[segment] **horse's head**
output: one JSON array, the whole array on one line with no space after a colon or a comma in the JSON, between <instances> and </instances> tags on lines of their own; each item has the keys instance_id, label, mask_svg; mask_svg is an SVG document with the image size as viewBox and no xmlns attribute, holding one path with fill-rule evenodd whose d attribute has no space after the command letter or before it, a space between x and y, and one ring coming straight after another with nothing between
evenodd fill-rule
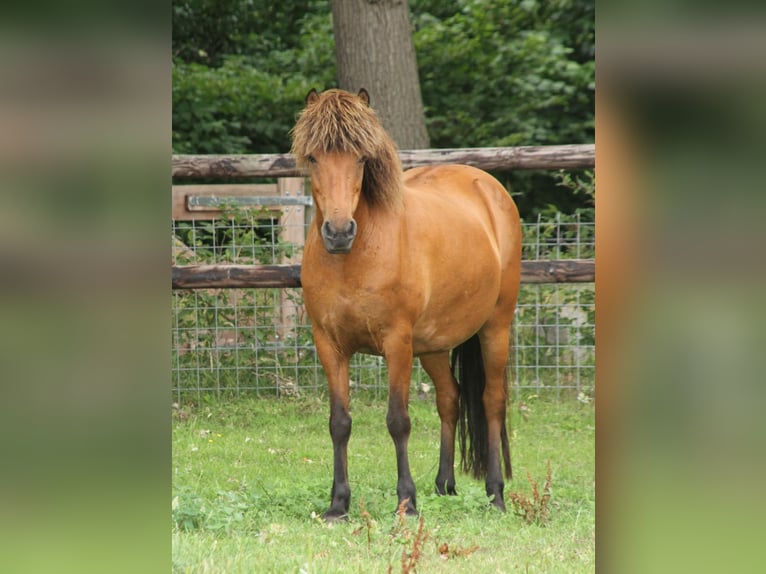
<instances>
[{"instance_id":1,"label":"horse's head","mask_svg":"<svg viewBox=\"0 0 766 574\"><path fill-rule=\"evenodd\" d=\"M340 90L328 90L319 95L313 88L306 97L306 106L292 131L293 141L292 151L299 166L308 167L312 191L317 211L317 222L326 250L331 253L349 253L357 235L357 223L354 217L360 202L364 201L370 208L397 205L401 194L401 167L395 147L369 104L369 94L363 89L356 95Z\"/></svg>"},{"instance_id":2,"label":"horse's head","mask_svg":"<svg viewBox=\"0 0 766 574\"><path fill-rule=\"evenodd\" d=\"M357 224L354 217L360 198L364 171L364 158L348 152L316 152L308 157L312 192L321 222L320 231L325 247L329 253L347 253L351 250L357 231Z\"/></svg>"}]
</instances>

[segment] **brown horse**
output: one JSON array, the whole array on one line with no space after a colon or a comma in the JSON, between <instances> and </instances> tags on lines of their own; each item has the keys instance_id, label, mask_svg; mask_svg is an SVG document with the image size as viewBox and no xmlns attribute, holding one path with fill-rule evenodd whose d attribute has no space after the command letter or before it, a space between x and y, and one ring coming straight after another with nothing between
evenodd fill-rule
<instances>
[{"instance_id":1,"label":"brown horse","mask_svg":"<svg viewBox=\"0 0 766 574\"><path fill-rule=\"evenodd\" d=\"M398 470L397 495L409 515L416 513L416 494L408 460L408 440L411 428L408 403L413 356L417 356L434 383L441 424L441 444L436 489L439 494L455 494L455 435L458 430L464 470L486 480L486 491L494 506L505 511L501 452L507 477L512 478L506 426L507 383L505 369L512 321L519 288L521 249L520 223L517 208L502 185L486 172L462 164L417 168L403 173L395 145L379 122L364 89L356 95L335 89L319 94L312 89L293 131L292 150L299 165L309 170L316 213L307 235L301 274L305 305L311 321L317 351L328 380L334 468L330 508L323 514L327 521L346 517L350 501L347 464L347 446L352 426L349 411L349 360L356 351L383 356L388 364L389 386L387 426L394 443Z\"/></svg>"}]
</instances>

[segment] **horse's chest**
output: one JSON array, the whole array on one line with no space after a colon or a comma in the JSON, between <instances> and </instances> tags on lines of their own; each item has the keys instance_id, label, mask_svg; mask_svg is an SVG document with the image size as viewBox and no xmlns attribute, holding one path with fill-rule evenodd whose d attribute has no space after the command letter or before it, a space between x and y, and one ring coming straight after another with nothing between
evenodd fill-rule
<instances>
[{"instance_id":1,"label":"horse's chest","mask_svg":"<svg viewBox=\"0 0 766 574\"><path fill-rule=\"evenodd\" d=\"M342 347L376 353L382 352L382 345L385 334L397 315L396 311L384 293L363 289L344 288L331 292L325 292L323 297L314 299L308 297L307 306L312 322L335 340Z\"/></svg>"},{"instance_id":2,"label":"horse's chest","mask_svg":"<svg viewBox=\"0 0 766 574\"><path fill-rule=\"evenodd\" d=\"M369 324L382 324L392 315L391 306L381 294L365 292L342 293L341 291L330 304L324 306L323 315L326 321L340 322L346 325L349 329L366 330Z\"/></svg>"}]
</instances>

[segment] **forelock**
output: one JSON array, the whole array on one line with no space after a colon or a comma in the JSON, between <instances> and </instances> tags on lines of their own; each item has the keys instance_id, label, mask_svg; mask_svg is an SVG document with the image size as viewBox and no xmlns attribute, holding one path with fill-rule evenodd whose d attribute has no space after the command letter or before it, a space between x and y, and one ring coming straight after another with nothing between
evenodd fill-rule
<instances>
[{"instance_id":1,"label":"forelock","mask_svg":"<svg viewBox=\"0 0 766 574\"><path fill-rule=\"evenodd\" d=\"M352 153L361 157L373 157L381 147L385 145L387 137L374 111L358 98L350 94L336 90L331 90L321 94L314 102L309 103L301 113L292 131L293 139L292 152L300 166L305 164L307 156L316 152L337 152Z\"/></svg>"}]
</instances>

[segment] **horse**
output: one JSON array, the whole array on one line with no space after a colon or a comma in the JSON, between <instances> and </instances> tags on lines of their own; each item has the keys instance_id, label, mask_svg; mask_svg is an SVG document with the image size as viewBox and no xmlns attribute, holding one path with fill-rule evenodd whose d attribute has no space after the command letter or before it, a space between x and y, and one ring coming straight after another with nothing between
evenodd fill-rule
<instances>
[{"instance_id":1,"label":"horse","mask_svg":"<svg viewBox=\"0 0 766 574\"><path fill-rule=\"evenodd\" d=\"M322 515L327 522L347 519L351 494L348 477L347 450L352 424L349 408L349 361L356 352L384 356L388 370L388 406L386 422L396 452L398 510L417 515L416 492L409 465L408 446L411 424L408 409L411 370L416 356L433 382L441 425L439 464L435 482L437 494L455 495L455 438L458 433L463 470L484 481L489 502L504 512L502 458L507 479L513 478L505 417L508 397L506 366L511 326L519 290L521 259L521 234L518 210L506 189L491 174L463 164L420 167L403 172L396 146L379 121L365 89L355 94L333 88L320 93L312 88L291 132L293 153L297 165L309 174L315 213L307 231L301 271L304 304L311 323L316 350L327 379L330 411L329 427L333 448L333 479L329 507Z\"/></svg>"}]
</instances>

